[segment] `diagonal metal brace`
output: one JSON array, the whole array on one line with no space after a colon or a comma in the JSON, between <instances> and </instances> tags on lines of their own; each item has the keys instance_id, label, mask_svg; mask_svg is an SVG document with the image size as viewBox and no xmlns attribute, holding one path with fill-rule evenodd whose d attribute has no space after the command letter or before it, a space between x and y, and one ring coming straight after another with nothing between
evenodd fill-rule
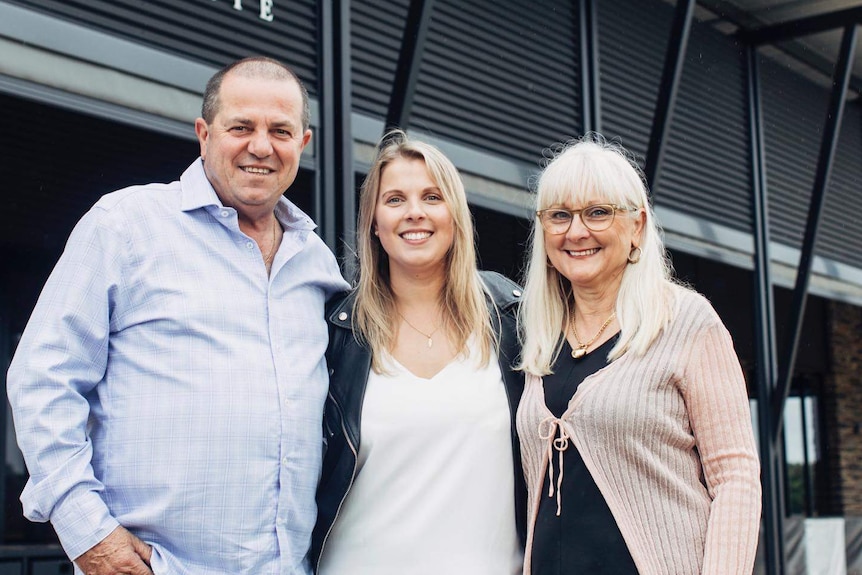
<instances>
[{"instance_id":1,"label":"diagonal metal brace","mask_svg":"<svg viewBox=\"0 0 862 575\"><path fill-rule=\"evenodd\" d=\"M790 390L801 334L816 243L821 217L822 208L825 202L841 125L851 73L857 38L857 26L853 24L845 28L840 51L833 75L833 87L830 99L826 124L823 135L808 217L796 279L791 310L791 337L779 370L778 388L773 399L772 411L773 439L777 439L781 434L783 422L783 410Z\"/></svg>"},{"instance_id":2,"label":"diagonal metal brace","mask_svg":"<svg viewBox=\"0 0 862 575\"><path fill-rule=\"evenodd\" d=\"M678 0L667 49L661 82L657 99L644 170L646 176L648 189L652 192L657 181L665 148L664 143L666 133L670 127L683 68L695 4L695 0Z\"/></svg>"},{"instance_id":3,"label":"diagonal metal brace","mask_svg":"<svg viewBox=\"0 0 862 575\"><path fill-rule=\"evenodd\" d=\"M434 0L411 0L407 14L400 52L392 87L386 121L384 128L384 134L394 128L406 129L412 108L421 60L433 9Z\"/></svg>"}]
</instances>

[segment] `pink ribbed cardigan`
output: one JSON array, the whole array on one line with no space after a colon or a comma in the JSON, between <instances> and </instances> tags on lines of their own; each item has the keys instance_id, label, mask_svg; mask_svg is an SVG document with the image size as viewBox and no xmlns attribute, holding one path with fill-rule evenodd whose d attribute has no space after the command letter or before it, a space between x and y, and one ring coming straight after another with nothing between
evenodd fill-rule
<instances>
[{"instance_id":1,"label":"pink ribbed cardigan","mask_svg":"<svg viewBox=\"0 0 862 575\"><path fill-rule=\"evenodd\" d=\"M583 381L560 420L545 407L542 378L529 375L516 419L529 495L528 536L524 573L530 575L533 532L541 494L549 457L560 457L560 452L547 437L560 428L578 450L609 506L641 575L751 574L757 545L761 504L759 461L754 441L745 382L728 332L707 300L691 290L675 287L675 316L642 358L628 353ZM578 513L578 509L567 506L564 493L560 502L562 513Z\"/></svg>"}]
</instances>

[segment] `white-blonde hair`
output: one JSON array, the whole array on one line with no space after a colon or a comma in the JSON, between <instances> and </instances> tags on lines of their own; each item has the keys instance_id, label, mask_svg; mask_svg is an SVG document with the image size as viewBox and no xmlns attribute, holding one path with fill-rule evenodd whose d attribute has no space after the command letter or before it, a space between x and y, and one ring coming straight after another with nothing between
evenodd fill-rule
<instances>
[{"instance_id":1,"label":"white-blonde hair","mask_svg":"<svg viewBox=\"0 0 862 575\"><path fill-rule=\"evenodd\" d=\"M643 354L672 317L673 281L671 267L649 199L643 173L634 159L620 144L606 141L600 134L588 133L582 138L562 146L552 157L538 178L536 194L536 210L555 206L582 206L599 198L604 202L627 208L632 211L618 211L616 217L638 217L641 210L646 214L639 242L640 258L637 263L629 263L624 270L615 305L616 317L621 329L620 337L608 356L610 362L625 353ZM562 348L563 327L576 302L569 281L550 265L545 246L545 233L537 217L533 224L524 279L524 295L519 317L523 347L520 368L536 375L548 375Z\"/></svg>"},{"instance_id":2,"label":"white-blonde hair","mask_svg":"<svg viewBox=\"0 0 862 575\"><path fill-rule=\"evenodd\" d=\"M452 217L454 229L453 243L446 255L446 277L440 299L444 324L453 335L455 348L462 354L466 353L469 338L475 334L479 351L478 358L483 365L489 361L492 347L496 341L485 299L485 292L477 270L473 221L462 180L453 163L437 148L429 144L411 139L402 130L394 130L386 134L379 144L376 157L369 170L360 190L357 246L359 265L356 299L354 305L354 334L357 339L368 343L372 350L372 368L379 373L383 371L382 356L394 346L397 330L395 296L390 285L388 257L379 240L373 233L374 221L382 172L392 161L403 159L422 161L425 165L429 175L439 190Z\"/></svg>"}]
</instances>

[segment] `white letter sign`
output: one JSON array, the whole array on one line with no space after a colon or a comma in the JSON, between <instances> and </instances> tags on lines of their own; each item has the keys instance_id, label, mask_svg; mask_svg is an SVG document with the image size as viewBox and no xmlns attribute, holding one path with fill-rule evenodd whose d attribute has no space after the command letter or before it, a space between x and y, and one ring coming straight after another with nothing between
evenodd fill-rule
<instances>
[{"instance_id":1,"label":"white letter sign","mask_svg":"<svg viewBox=\"0 0 862 575\"><path fill-rule=\"evenodd\" d=\"M273 0L260 0L260 19L264 20L268 22L272 22L273 20L272 7L273 9Z\"/></svg>"},{"instance_id":2,"label":"white letter sign","mask_svg":"<svg viewBox=\"0 0 862 575\"><path fill-rule=\"evenodd\" d=\"M259 0L259 4L260 8L259 13L259 18L267 22L272 22L274 18L273 10L274 6L274 0ZM243 0L232 0L233 4L232 6L234 10L243 11ZM211 0L214 2L218 2L220 0ZM322 0L327 1L329 0Z\"/></svg>"}]
</instances>

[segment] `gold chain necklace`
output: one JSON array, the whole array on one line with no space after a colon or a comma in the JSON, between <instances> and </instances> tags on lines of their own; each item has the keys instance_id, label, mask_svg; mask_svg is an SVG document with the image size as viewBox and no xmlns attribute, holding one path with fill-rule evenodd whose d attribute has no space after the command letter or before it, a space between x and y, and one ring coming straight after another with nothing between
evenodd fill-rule
<instances>
[{"instance_id":1,"label":"gold chain necklace","mask_svg":"<svg viewBox=\"0 0 862 575\"><path fill-rule=\"evenodd\" d=\"M397 313L406 324L420 334L427 338L427 347L430 348L433 346L433 341L432 337L438 330L441 324L439 324L428 334L427 334L420 330L409 321L403 315L399 310Z\"/></svg>"},{"instance_id":2,"label":"gold chain necklace","mask_svg":"<svg viewBox=\"0 0 862 575\"><path fill-rule=\"evenodd\" d=\"M264 257L264 263L268 265L275 254L276 250L276 245L277 237L276 239L277 234L276 229L278 225L276 217L274 221L272 228L272 242L270 248L268 252Z\"/></svg>"},{"instance_id":3,"label":"gold chain necklace","mask_svg":"<svg viewBox=\"0 0 862 575\"><path fill-rule=\"evenodd\" d=\"M615 317L615 311L602 325L595 335L586 342L581 342L575 327L575 318L573 313L570 323L573 335L578 345L578 347L572 350L571 354L574 359L579 359L585 356L588 348L592 343L596 341L612 321Z\"/></svg>"}]
</instances>

